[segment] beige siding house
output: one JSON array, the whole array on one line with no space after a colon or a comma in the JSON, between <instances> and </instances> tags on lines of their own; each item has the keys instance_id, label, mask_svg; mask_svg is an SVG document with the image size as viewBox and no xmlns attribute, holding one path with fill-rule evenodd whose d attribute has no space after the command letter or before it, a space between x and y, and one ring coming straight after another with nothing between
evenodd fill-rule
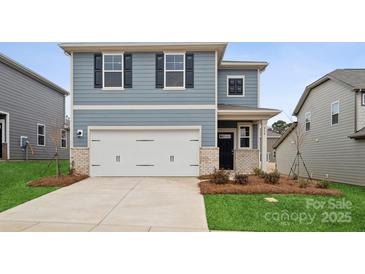
<instances>
[{"instance_id":1,"label":"beige siding house","mask_svg":"<svg viewBox=\"0 0 365 274\"><path fill-rule=\"evenodd\" d=\"M288 175L297 152L297 143L301 144L299 148L311 176L318 179L327 179L331 181L352 184L365 185L365 100L364 96L365 86L365 70L355 69L342 69L331 72L307 87L293 113L297 118L297 122L275 143L277 166L279 172ZM307 177L304 167L300 166L300 176Z\"/></svg>"}]
</instances>

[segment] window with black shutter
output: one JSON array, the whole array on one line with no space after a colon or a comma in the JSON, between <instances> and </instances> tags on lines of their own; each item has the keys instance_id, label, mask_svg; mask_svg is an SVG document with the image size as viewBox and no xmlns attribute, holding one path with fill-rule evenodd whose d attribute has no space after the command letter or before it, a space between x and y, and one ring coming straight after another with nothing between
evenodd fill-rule
<instances>
[{"instance_id":1,"label":"window with black shutter","mask_svg":"<svg viewBox=\"0 0 365 274\"><path fill-rule=\"evenodd\" d=\"M185 76L186 74L185 87L188 88L194 88L194 54L190 53L187 53L186 56L186 69Z\"/></svg>"},{"instance_id":2,"label":"window with black shutter","mask_svg":"<svg viewBox=\"0 0 365 274\"><path fill-rule=\"evenodd\" d=\"M166 64L165 71L165 88L170 89L181 89L185 88L185 79L184 75L185 71L185 53L165 53L165 66Z\"/></svg>"},{"instance_id":3,"label":"window with black shutter","mask_svg":"<svg viewBox=\"0 0 365 274\"><path fill-rule=\"evenodd\" d=\"M100 53L94 55L94 87L97 88L102 88L102 54Z\"/></svg>"},{"instance_id":4,"label":"window with black shutter","mask_svg":"<svg viewBox=\"0 0 365 274\"><path fill-rule=\"evenodd\" d=\"M123 89L123 62L124 62L123 58L123 54L111 53L104 53L103 56L103 88L106 89Z\"/></svg>"},{"instance_id":5,"label":"window with black shutter","mask_svg":"<svg viewBox=\"0 0 365 274\"><path fill-rule=\"evenodd\" d=\"M132 54L124 54L124 88L132 88L133 77L132 76Z\"/></svg>"},{"instance_id":6,"label":"window with black shutter","mask_svg":"<svg viewBox=\"0 0 365 274\"><path fill-rule=\"evenodd\" d=\"M227 90L228 96L244 96L244 76L228 76L227 79Z\"/></svg>"},{"instance_id":7,"label":"window with black shutter","mask_svg":"<svg viewBox=\"0 0 365 274\"><path fill-rule=\"evenodd\" d=\"M164 54L162 53L160 54L156 54L156 88L164 88Z\"/></svg>"}]
</instances>

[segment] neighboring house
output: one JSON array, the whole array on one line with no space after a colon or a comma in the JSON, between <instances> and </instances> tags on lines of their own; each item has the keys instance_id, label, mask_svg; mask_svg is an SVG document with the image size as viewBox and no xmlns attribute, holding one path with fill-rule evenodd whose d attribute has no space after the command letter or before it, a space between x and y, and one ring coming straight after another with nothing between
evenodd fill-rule
<instances>
[{"instance_id":1,"label":"neighboring house","mask_svg":"<svg viewBox=\"0 0 365 274\"><path fill-rule=\"evenodd\" d=\"M267 135L267 161L271 163L275 163L276 162L275 153L273 146L278 140L281 136L282 135L274 131L270 128L268 128Z\"/></svg>"},{"instance_id":2,"label":"neighboring house","mask_svg":"<svg viewBox=\"0 0 365 274\"><path fill-rule=\"evenodd\" d=\"M323 179L338 182L361 185L365 185L365 69L338 69L326 75L307 87L294 111L293 115L297 116L297 122L292 125L279 141L275 144L277 164L279 171L285 174L289 173L297 151L296 147L297 143L302 144L299 147L310 174L313 178ZM300 176L306 176L302 164ZM303 142L297 142L296 136L302 137Z\"/></svg>"},{"instance_id":3,"label":"neighboring house","mask_svg":"<svg viewBox=\"0 0 365 274\"><path fill-rule=\"evenodd\" d=\"M71 57L71 75L72 79L71 98L71 161L77 172L97 176L196 176L200 174L208 174L219 168L231 170L242 173L250 173L254 167L266 168L267 136L267 120L280 112L277 110L260 108L260 74L267 67L267 62L222 61L227 44L223 43L64 43L59 46ZM260 163L260 153L264 156Z\"/></svg>"},{"instance_id":4,"label":"neighboring house","mask_svg":"<svg viewBox=\"0 0 365 274\"><path fill-rule=\"evenodd\" d=\"M53 159L55 152L55 142L57 137L60 159L66 159L69 157L68 133L64 126L65 118L65 98L68 94L68 92L34 72L1 54L0 55L0 159L6 160L43 159Z\"/></svg>"}]
</instances>

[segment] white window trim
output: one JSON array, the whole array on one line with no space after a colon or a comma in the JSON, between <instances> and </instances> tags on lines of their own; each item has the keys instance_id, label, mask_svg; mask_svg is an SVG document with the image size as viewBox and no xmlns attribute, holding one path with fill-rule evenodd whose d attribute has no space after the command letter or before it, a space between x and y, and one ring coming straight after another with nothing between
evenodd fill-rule
<instances>
[{"instance_id":1,"label":"white window trim","mask_svg":"<svg viewBox=\"0 0 365 274\"><path fill-rule=\"evenodd\" d=\"M164 52L164 86L163 90L171 90L173 91L186 90L186 85L185 81L186 73L186 66L185 61L186 63L185 57L186 53L184 52ZM172 72L175 71L177 72L182 71L183 73L183 86L181 87L168 87L166 84L166 72ZM166 67L166 56L169 55L182 55L183 57L183 70L167 70Z\"/></svg>"},{"instance_id":2,"label":"white window trim","mask_svg":"<svg viewBox=\"0 0 365 274\"><path fill-rule=\"evenodd\" d=\"M253 143L253 128L252 124L244 123L238 123L237 127L238 145L238 149L252 149ZM249 147L241 147L241 145L240 138L241 140L240 132L240 128L243 127L249 127L250 132L249 139Z\"/></svg>"},{"instance_id":3,"label":"white window trim","mask_svg":"<svg viewBox=\"0 0 365 274\"><path fill-rule=\"evenodd\" d=\"M365 92L362 92L361 95L361 105L364 106L365 106Z\"/></svg>"},{"instance_id":4,"label":"white window trim","mask_svg":"<svg viewBox=\"0 0 365 274\"><path fill-rule=\"evenodd\" d=\"M22 144L22 140L24 139L28 139L29 142L28 136L20 136L20 139L19 144L21 148Z\"/></svg>"},{"instance_id":5,"label":"white window trim","mask_svg":"<svg viewBox=\"0 0 365 274\"><path fill-rule=\"evenodd\" d=\"M60 135L61 137L60 140L61 138L60 142L61 140L60 147L60 148L67 148L67 131L64 129L59 130L61 131L61 135ZM66 146L64 147L62 145L62 140L66 140L65 141ZM65 138L62 138L62 134L63 130L65 133Z\"/></svg>"},{"instance_id":6,"label":"white window trim","mask_svg":"<svg viewBox=\"0 0 365 274\"><path fill-rule=\"evenodd\" d=\"M10 114L7 112L0 111L0 114L4 114L6 115L5 120L5 135L3 135L3 141L5 137L5 143L7 143L7 159L9 160L11 159L10 154L10 147L11 145L9 139L10 141Z\"/></svg>"},{"instance_id":7,"label":"white window trim","mask_svg":"<svg viewBox=\"0 0 365 274\"><path fill-rule=\"evenodd\" d=\"M335 126L339 124L340 104L339 100L336 100L338 101L333 101L335 102L331 103L331 126ZM338 104L338 112L333 114L338 114L338 122L335 124L332 123L332 119L333 113L332 114L333 106L333 105L337 104Z\"/></svg>"},{"instance_id":8,"label":"white window trim","mask_svg":"<svg viewBox=\"0 0 365 274\"><path fill-rule=\"evenodd\" d=\"M306 128L307 121L307 117L309 116L308 121L309 119L310 128L311 126L311 112L306 112L304 116L305 131L307 132L311 130L311 127L308 131Z\"/></svg>"},{"instance_id":9,"label":"white window trim","mask_svg":"<svg viewBox=\"0 0 365 274\"><path fill-rule=\"evenodd\" d=\"M46 126L43 124L37 123L37 146L45 147L46 145ZM39 143L39 139L38 137L40 136L44 136L44 145L40 145ZM39 126L43 126L44 128L44 134L39 134Z\"/></svg>"},{"instance_id":10,"label":"white window trim","mask_svg":"<svg viewBox=\"0 0 365 274\"><path fill-rule=\"evenodd\" d=\"M3 143L5 143L6 136L5 135L5 119L0 119L0 123L2 126L2 139L0 139L0 145Z\"/></svg>"},{"instance_id":11,"label":"white window trim","mask_svg":"<svg viewBox=\"0 0 365 274\"><path fill-rule=\"evenodd\" d=\"M226 81L227 89L227 97L245 97L245 75L228 75L227 78L227 83ZM229 80L232 79L236 79L238 78L242 79L242 95L229 95Z\"/></svg>"},{"instance_id":12,"label":"white window trim","mask_svg":"<svg viewBox=\"0 0 365 274\"><path fill-rule=\"evenodd\" d=\"M117 91L124 90L124 52L103 52L102 55L102 81L103 87L102 85L102 90L106 90L110 91L115 90ZM120 87L105 87L105 80L104 73L106 72L121 72L122 76L121 83L122 81L122 86ZM121 68L123 68L119 71L120 70L104 70L104 56L108 56L109 55L121 55Z\"/></svg>"}]
</instances>

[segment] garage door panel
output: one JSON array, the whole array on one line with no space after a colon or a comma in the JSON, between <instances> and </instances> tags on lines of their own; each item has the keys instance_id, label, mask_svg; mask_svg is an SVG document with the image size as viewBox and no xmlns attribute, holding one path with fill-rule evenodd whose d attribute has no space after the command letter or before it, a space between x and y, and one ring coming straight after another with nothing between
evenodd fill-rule
<instances>
[{"instance_id":1,"label":"garage door panel","mask_svg":"<svg viewBox=\"0 0 365 274\"><path fill-rule=\"evenodd\" d=\"M199 173L199 161L200 135L198 130L96 130L91 132L91 140L98 140L90 144L91 159L91 176L197 176Z\"/></svg>"}]
</instances>

